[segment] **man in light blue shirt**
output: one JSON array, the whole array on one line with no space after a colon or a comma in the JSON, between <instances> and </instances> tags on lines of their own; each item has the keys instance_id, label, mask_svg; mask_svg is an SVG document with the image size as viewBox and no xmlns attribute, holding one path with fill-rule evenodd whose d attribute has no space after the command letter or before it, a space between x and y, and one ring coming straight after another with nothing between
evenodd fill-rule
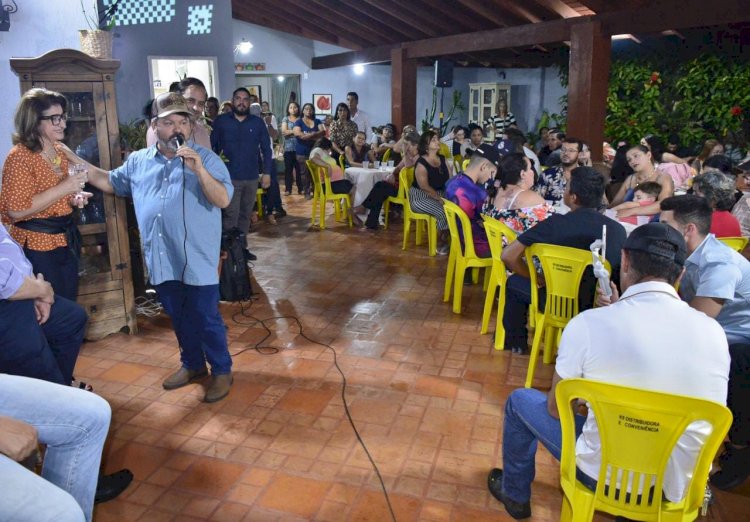
<instances>
[{"instance_id":1,"label":"man in light blue shirt","mask_svg":"<svg viewBox=\"0 0 750 522\"><path fill-rule=\"evenodd\" d=\"M218 270L221 232L221 209L228 205L234 191L228 171L223 162L214 152L195 143L192 139L193 122L191 113L183 97L176 93L165 93L155 99L153 113L157 115L152 124L158 139L155 145L131 154L125 164L110 172L89 166L89 182L101 190L133 198L150 279L171 319L181 350L182 367L163 382L163 387L169 390L179 388L207 375L206 360L210 364L212 376L204 401L212 403L228 395L231 384L231 358L228 351L225 326L219 311Z\"/></svg>"},{"instance_id":2,"label":"man in light blue shirt","mask_svg":"<svg viewBox=\"0 0 750 522\"><path fill-rule=\"evenodd\" d=\"M720 458L721 470L710 477L712 484L721 489L730 489L742 483L750 474L750 262L732 249L722 243L710 232L712 211L707 199L698 196L684 195L664 199L661 203L660 221L669 225L681 232L685 238L689 255L685 264L685 272L679 290L680 296L694 308L716 319L723 329L727 338L731 359L727 405L735 416L729 432L730 443Z\"/></svg>"}]
</instances>

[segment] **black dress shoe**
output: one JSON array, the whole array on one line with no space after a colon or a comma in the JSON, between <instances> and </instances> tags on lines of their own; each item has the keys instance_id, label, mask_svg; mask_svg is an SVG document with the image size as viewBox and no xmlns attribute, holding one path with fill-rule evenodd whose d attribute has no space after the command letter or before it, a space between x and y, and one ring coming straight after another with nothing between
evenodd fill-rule
<instances>
[{"instance_id":1,"label":"black dress shoe","mask_svg":"<svg viewBox=\"0 0 750 522\"><path fill-rule=\"evenodd\" d=\"M277 218L284 217L288 214L287 213L283 208L281 209L276 211L275 214L275 215Z\"/></svg>"},{"instance_id":2,"label":"black dress shoe","mask_svg":"<svg viewBox=\"0 0 750 522\"><path fill-rule=\"evenodd\" d=\"M133 475L129 469L124 469L109 475L99 475L94 501L96 503L106 502L115 498L121 494L128 487L132 481Z\"/></svg>"},{"instance_id":3,"label":"black dress shoe","mask_svg":"<svg viewBox=\"0 0 750 522\"><path fill-rule=\"evenodd\" d=\"M503 469L495 468L490 471L488 478L488 488L493 497L502 502L507 512L515 519L523 519L531 517L530 502L521 503L514 501L506 496L502 490L503 476Z\"/></svg>"},{"instance_id":4,"label":"black dress shoe","mask_svg":"<svg viewBox=\"0 0 750 522\"><path fill-rule=\"evenodd\" d=\"M257 260L257 256L248 250L246 248L245 253L245 257L247 261L255 261Z\"/></svg>"}]
</instances>

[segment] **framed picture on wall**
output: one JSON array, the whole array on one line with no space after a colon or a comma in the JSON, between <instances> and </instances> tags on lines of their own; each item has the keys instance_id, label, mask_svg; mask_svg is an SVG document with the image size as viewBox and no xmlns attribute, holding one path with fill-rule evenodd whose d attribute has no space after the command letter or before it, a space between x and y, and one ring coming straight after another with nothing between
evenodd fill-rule
<instances>
[{"instance_id":1,"label":"framed picture on wall","mask_svg":"<svg viewBox=\"0 0 750 522\"><path fill-rule=\"evenodd\" d=\"M259 103L264 100L263 99L261 93L261 86L259 85L245 85L244 88L245 88L249 91L250 95L254 95L257 96Z\"/></svg>"},{"instance_id":2,"label":"framed picture on wall","mask_svg":"<svg viewBox=\"0 0 750 522\"><path fill-rule=\"evenodd\" d=\"M313 94L313 105L315 109L316 115L320 114L323 115L332 115L332 94Z\"/></svg>"}]
</instances>

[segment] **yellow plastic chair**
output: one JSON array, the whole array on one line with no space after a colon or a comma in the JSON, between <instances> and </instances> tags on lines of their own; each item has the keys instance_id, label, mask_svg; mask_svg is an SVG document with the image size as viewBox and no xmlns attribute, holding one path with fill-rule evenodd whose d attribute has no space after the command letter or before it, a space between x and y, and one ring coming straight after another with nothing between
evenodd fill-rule
<instances>
[{"instance_id":1,"label":"yellow plastic chair","mask_svg":"<svg viewBox=\"0 0 750 522\"><path fill-rule=\"evenodd\" d=\"M401 205L402 207L406 207L405 206L404 200L408 200L408 187L404 188L400 180L400 175L399 178L399 183L398 192L396 196L391 196L387 197L385 201L383 206L385 217L384 223L386 229L388 228L390 208L390 204L393 203Z\"/></svg>"},{"instance_id":2,"label":"yellow plastic chair","mask_svg":"<svg viewBox=\"0 0 750 522\"><path fill-rule=\"evenodd\" d=\"M450 249L445 281L443 301L446 302L450 300L451 286L453 284L453 313L461 314L462 293L465 273L467 268L474 268L473 278L474 282L478 282L478 268L490 269L494 263L492 257L478 257L475 252L470 220L464 211L455 203L443 198L445 212L448 223L451 238ZM490 279L490 271L485 269L484 289L487 289ZM459 225L462 229L459 235ZM460 238L463 237L463 245Z\"/></svg>"},{"instance_id":3,"label":"yellow plastic chair","mask_svg":"<svg viewBox=\"0 0 750 522\"><path fill-rule=\"evenodd\" d=\"M634 520L651 521L691 521L696 519L702 504L711 463L731 424L732 414L725 406L706 400L603 383L585 379L567 379L559 382L555 392L562 430L561 469L561 483L564 495L560 521L591 521L595 510ZM662 488L665 469L674 446L689 424L699 420L709 422L712 430L704 442L692 471L685 498L678 502L671 502L663 498ZM578 406L578 399L585 400L594 412L601 440L601 465L595 493L576 480L575 433L574 408ZM620 484L644 484L639 495L637 485L630 488L635 494L627 494L616 487L606 485L607 471L610 477L621 476ZM654 494L648 495L652 482ZM654 429L638 429L647 425Z\"/></svg>"},{"instance_id":4,"label":"yellow plastic chair","mask_svg":"<svg viewBox=\"0 0 750 522\"><path fill-rule=\"evenodd\" d=\"M387 160L388 162L390 158L392 153L392 148L391 150L390 148L386 150L381 159L381 163L387 163Z\"/></svg>"},{"instance_id":5,"label":"yellow plastic chair","mask_svg":"<svg viewBox=\"0 0 750 522\"><path fill-rule=\"evenodd\" d=\"M550 364L553 360L559 339L565 326L579 311L578 293L580 284L585 268L592 264L592 254L588 250L538 243L530 246L525 251L531 282L532 308L536 322L534 336L525 385L528 388L532 386L540 346L543 336L545 348L544 362ZM534 257L539 258L546 283L546 300L544 312L538 312L537 274L533 262ZM605 267L611 275L611 268L605 259Z\"/></svg>"},{"instance_id":6,"label":"yellow plastic chair","mask_svg":"<svg viewBox=\"0 0 750 522\"><path fill-rule=\"evenodd\" d=\"M422 225L426 226L427 232L429 255L435 257L437 246L437 221L433 216L426 214L413 212L411 208L409 197L409 190L413 183L414 179L414 167L410 167L401 169L399 176L399 189L403 200L404 218L404 224L402 250L406 250L408 243L412 221L415 223L416 245L421 245L423 240L422 231Z\"/></svg>"},{"instance_id":7,"label":"yellow plastic chair","mask_svg":"<svg viewBox=\"0 0 750 522\"><path fill-rule=\"evenodd\" d=\"M341 168L342 172L344 172L346 168L346 167L345 163L346 159L344 154L340 154L342 155L339 155L339 160L338 160L340 168Z\"/></svg>"},{"instance_id":8,"label":"yellow plastic chair","mask_svg":"<svg viewBox=\"0 0 750 522\"><path fill-rule=\"evenodd\" d=\"M316 211L319 211L319 225L321 229L325 229L325 209L327 201L334 201L335 219L340 222L345 215L348 219L349 227L353 226L351 214L349 211L351 204L350 198L348 194L334 194L332 190L330 178L327 173L328 169L318 165L307 159L306 163L314 186L314 190L312 202L312 211L311 224L315 226L315 219Z\"/></svg>"},{"instance_id":9,"label":"yellow plastic chair","mask_svg":"<svg viewBox=\"0 0 750 522\"><path fill-rule=\"evenodd\" d=\"M256 194L257 214L259 218L262 218L264 214L263 212L262 197L265 192L266 192L263 188L259 187L256 192Z\"/></svg>"},{"instance_id":10,"label":"yellow plastic chair","mask_svg":"<svg viewBox=\"0 0 750 522\"><path fill-rule=\"evenodd\" d=\"M454 155L453 157L453 161L454 173L458 173L458 172L462 171L462 163L464 159L460 154L458 155Z\"/></svg>"},{"instance_id":11,"label":"yellow plastic chair","mask_svg":"<svg viewBox=\"0 0 750 522\"><path fill-rule=\"evenodd\" d=\"M462 171L465 171L470 161L470 159L466 158L468 159L464 159L462 165Z\"/></svg>"},{"instance_id":12,"label":"yellow plastic chair","mask_svg":"<svg viewBox=\"0 0 750 522\"><path fill-rule=\"evenodd\" d=\"M438 154L442 156L447 160L451 160L452 156L452 152L450 147L444 142L440 141L439 149Z\"/></svg>"},{"instance_id":13,"label":"yellow plastic chair","mask_svg":"<svg viewBox=\"0 0 750 522\"><path fill-rule=\"evenodd\" d=\"M736 251L740 253L744 250L748 243L749 239L745 237L717 237L717 239L731 248Z\"/></svg>"},{"instance_id":14,"label":"yellow plastic chair","mask_svg":"<svg viewBox=\"0 0 750 522\"><path fill-rule=\"evenodd\" d=\"M516 240L517 233L502 222L489 216L483 215L485 230L487 234L492 258L492 265L489 282L486 293L481 330L480 334L485 334L488 330L490 317L495 301L495 295L499 288L499 293L494 346L496 350L504 350L505 332L503 325L503 317L507 276L507 270L501 258L504 238L508 244Z\"/></svg>"}]
</instances>

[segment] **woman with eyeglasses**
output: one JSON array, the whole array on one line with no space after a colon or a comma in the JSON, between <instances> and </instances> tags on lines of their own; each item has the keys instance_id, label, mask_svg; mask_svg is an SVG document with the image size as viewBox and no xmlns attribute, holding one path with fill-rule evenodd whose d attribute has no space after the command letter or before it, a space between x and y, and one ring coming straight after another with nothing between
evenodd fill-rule
<instances>
[{"instance_id":1,"label":"woman with eyeglasses","mask_svg":"<svg viewBox=\"0 0 750 522\"><path fill-rule=\"evenodd\" d=\"M80 171L68 176L69 161L63 152L62 141L65 137L67 100L59 93L35 87L23 95L15 113L15 130L12 139L14 145L5 161L0 194L0 217L14 240L24 249L24 253L31 263L35 274L41 274L52 286L56 294L75 302L78 292L78 229L73 220L73 205L82 206L92 194L82 191L87 180L86 171Z\"/></svg>"}]
</instances>

